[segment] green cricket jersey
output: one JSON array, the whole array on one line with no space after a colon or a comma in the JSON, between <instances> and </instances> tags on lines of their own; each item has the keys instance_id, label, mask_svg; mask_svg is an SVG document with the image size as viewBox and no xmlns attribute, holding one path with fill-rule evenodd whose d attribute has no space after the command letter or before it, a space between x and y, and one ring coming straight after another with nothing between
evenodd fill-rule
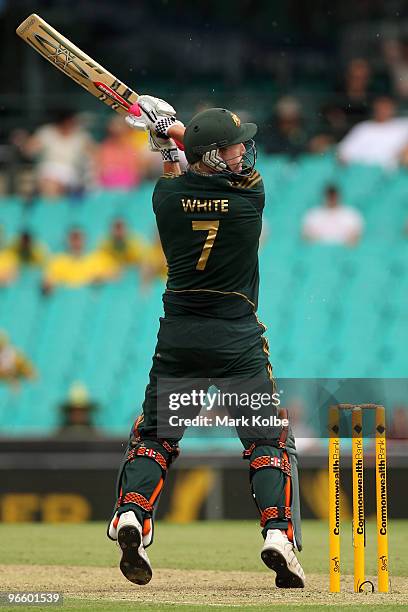
<instances>
[{"instance_id":1,"label":"green cricket jersey","mask_svg":"<svg viewBox=\"0 0 408 612\"><path fill-rule=\"evenodd\" d=\"M161 241L168 265L168 281L163 298L166 314L188 314L224 318L239 318L257 310L259 282L258 251L265 197L263 183L259 173L254 170L250 176L236 180L224 174L202 175L189 171L179 176L165 175L157 183L153 196L153 205Z\"/></svg>"}]
</instances>

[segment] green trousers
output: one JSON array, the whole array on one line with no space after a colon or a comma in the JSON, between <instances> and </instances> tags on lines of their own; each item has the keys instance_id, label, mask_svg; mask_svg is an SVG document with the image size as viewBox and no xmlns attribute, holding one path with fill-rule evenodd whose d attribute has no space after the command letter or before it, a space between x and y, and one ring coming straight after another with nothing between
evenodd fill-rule
<instances>
[{"instance_id":1,"label":"green trousers","mask_svg":"<svg viewBox=\"0 0 408 612\"><path fill-rule=\"evenodd\" d=\"M157 411L160 381L169 379L180 380L183 391L191 379L208 379L208 387L214 382L219 389L225 384L229 387L236 380L247 382L250 389L253 381L272 394L274 389L267 342L263 335L265 328L253 314L239 319L230 320L188 316L167 316L160 319L160 328L141 415L136 419L131 431L129 443L118 477L118 514L133 509L141 523L147 518L151 520L171 461L177 454L182 432L174 436L162 436L158 430ZM290 462L280 442L281 428L267 427L258 428L236 427L250 466L250 480L252 495L261 514L264 536L268 528L288 529L288 519L286 509L291 506L291 479L288 471L283 469ZM276 410L270 407L259 411L265 415L276 414ZM235 406L230 414L235 417L240 415L240 406Z\"/></svg>"}]
</instances>

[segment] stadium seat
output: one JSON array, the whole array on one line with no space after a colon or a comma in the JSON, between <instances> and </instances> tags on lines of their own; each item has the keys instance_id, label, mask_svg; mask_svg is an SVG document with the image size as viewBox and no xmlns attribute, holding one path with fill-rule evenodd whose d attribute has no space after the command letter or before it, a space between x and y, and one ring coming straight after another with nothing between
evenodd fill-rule
<instances>
[{"instance_id":1,"label":"stadium seat","mask_svg":"<svg viewBox=\"0 0 408 612\"><path fill-rule=\"evenodd\" d=\"M382 376L392 378L406 375L408 268L408 239L402 230L407 220L408 174L404 171L386 175L377 168L357 165L340 167L333 155L305 156L294 162L285 157L260 155L258 166L267 190L265 213L266 239L260 250L261 283L259 317L267 326L274 372L280 377ZM98 426L108 433L124 436L141 408L155 344L159 318L163 310L161 298L164 283L157 281L147 289L142 287L137 273L131 270L115 283L74 290L60 289L46 299L39 292L41 271L30 269L22 273L15 284L0 289L0 327L6 330L14 344L27 354L39 372L39 381L24 383L17 399L4 384L0 386L0 414L2 431L15 435L27 428L31 433L52 432L58 425L57 405L64 400L73 381L82 381L101 408L96 418ZM26 211L16 198L7 198L0 201L1 224L10 240L23 226L29 228L54 251L63 249L67 229L78 224L87 232L88 248L93 248L107 232L113 217L121 216L148 241L154 236L155 222L151 201L154 183L148 181L132 192L91 192L78 202L62 201L55 205L40 201ZM324 187L331 181L341 186L343 202L358 207L365 219L365 231L361 242L355 249L305 244L300 237L301 220L306 210L320 203ZM189 448L200 448L201 441L193 436L185 442Z\"/></svg>"}]
</instances>

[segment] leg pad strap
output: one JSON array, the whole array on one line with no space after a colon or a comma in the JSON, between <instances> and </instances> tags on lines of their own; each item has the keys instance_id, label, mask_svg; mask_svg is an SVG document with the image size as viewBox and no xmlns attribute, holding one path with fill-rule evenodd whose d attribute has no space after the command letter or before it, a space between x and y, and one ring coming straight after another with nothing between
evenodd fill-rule
<instances>
[{"instance_id":1,"label":"leg pad strap","mask_svg":"<svg viewBox=\"0 0 408 612\"><path fill-rule=\"evenodd\" d=\"M257 447L262 446L270 446L274 448L282 449L286 448L286 444L279 439L274 440L270 439L261 439L263 440L258 440L252 443L249 448L243 451L243 459L250 459L253 452Z\"/></svg>"},{"instance_id":2,"label":"leg pad strap","mask_svg":"<svg viewBox=\"0 0 408 612\"><path fill-rule=\"evenodd\" d=\"M133 448L140 444L144 444L150 441L160 444L169 455L168 465L169 465L179 456L180 452L180 448L178 445L178 443L170 442L164 439L158 438L152 435L147 435L141 436L137 429L134 429L131 437L129 446Z\"/></svg>"},{"instance_id":3,"label":"leg pad strap","mask_svg":"<svg viewBox=\"0 0 408 612\"><path fill-rule=\"evenodd\" d=\"M269 507L262 511L260 524L263 529L267 521L272 519L285 520L291 520L291 508L288 506L276 506L274 507Z\"/></svg>"},{"instance_id":4,"label":"leg pad strap","mask_svg":"<svg viewBox=\"0 0 408 612\"><path fill-rule=\"evenodd\" d=\"M163 455L159 452L151 448L148 448L144 446L140 446L135 448L130 449L127 456L127 461L131 462L138 456L146 457L152 459L157 462L160 466L164 473L167 472L168 466L167 462Z\"/></svg>"},{"instance_id":5,"label":"leg pad strap","mask_svg":"<svg viewBox=\"0 0 408 612\"><path fill-rule=\"evenodd\" d=\"M170 463L178 457L180 453L180 447L176 444L171 444L165 440L161 439L158 439L158 441L163 447L170 455Z\"/></svg>"},{"instance_id":6,"label":"leg pad strap","mask_svg":"<svg viewBox=\"0 0 408 612\"><path fill-rule=\"evenodd\" d=\"M266 455L255 458L250 464L250 474L251 480L256 471L261 469L270 468L279 469L283 471L288 477L291 477L291 466L290 462L284 457L274 457Z\"/></svg>"},{"instance_id":7,"label":"leg pad strap","mask_svg":"<svg viewBox=\"0 0 408 612\"><path fill-rule=\"evenodd\" d=\"M138 493L134 492L130 492L120 496L117 502L117 508L126 504L132 503L140 507L147 512L152 512L153 507L151 503L142 495Z\"/></svg>"}]
</instances>

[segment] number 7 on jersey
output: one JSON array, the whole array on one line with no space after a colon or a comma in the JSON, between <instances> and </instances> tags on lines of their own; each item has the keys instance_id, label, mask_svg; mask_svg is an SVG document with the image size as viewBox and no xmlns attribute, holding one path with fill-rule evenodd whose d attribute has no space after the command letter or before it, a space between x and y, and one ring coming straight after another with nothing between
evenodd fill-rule
<instances>
[{"instance_id":1,"label":"number 7 on jersey","mask_svg":"<svg viewBox=\"0 0 408 612\"><path fill-rule=\"evenodd\" d=\"M196 266L196 270L203 271L205 268L219 228L219 220L210 220L206 221L192 221L192 227L194 231L209 231L203 247L200 257Z\"/></svg>"}]
</instances>

